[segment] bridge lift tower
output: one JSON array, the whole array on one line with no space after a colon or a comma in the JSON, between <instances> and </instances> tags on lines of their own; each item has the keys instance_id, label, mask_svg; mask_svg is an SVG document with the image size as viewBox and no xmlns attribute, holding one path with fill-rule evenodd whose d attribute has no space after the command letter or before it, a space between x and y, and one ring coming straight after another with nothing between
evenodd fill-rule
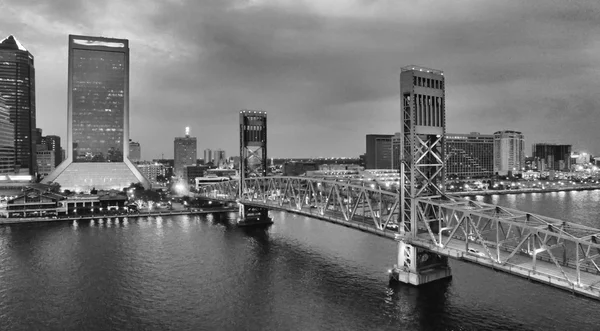
<instances>
[{"instance_id":1,"label":"bridge lift tower","mask_svg":"<svg viewBox=\"0 0 600 331\"><path fill-rule=\"evenodd\" d=\"M239 197L246 197L254 195L251 187L247 187L246 179L256 177L265 177L267 174L267 113L263 111L247 110L242 110L240 113L240 170ZM239 203L239 213L238 226L250 226L271 224L272 221L268 214L268 209L246 205Z\"/></svg>"},{"instance_id":2,"label":"bridge lift tower","mask_svg":"<svg viewBox=\"0 0 600 331\"><path fill-rule=\"evenodd\" d=\"M436 218L439 213L432 209L422 209L416 202L416 198L445 194L445 83L443 71L416 66L408 66L401 69L400 80L401 106L401 117L400 194L401 212L399 216L398 256L397 263L392 271L392 279L404 283L419 285L451 276L447 258L424 249L413 246L410 239L427 230L418 229L417 224L429 224L430 230L437 234L441 223Z\"/></svg>"}]
</instances>

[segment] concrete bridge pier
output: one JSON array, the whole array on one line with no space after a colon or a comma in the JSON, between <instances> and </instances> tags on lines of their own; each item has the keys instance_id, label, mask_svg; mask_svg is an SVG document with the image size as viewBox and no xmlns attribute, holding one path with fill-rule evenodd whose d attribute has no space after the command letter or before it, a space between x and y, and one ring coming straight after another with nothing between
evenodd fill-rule
<instances>
[{"instance_id":1,"label":"concrete bridge pier","mask_svg":"<svg viewBox=\"0 0 600 331\"><path fill-rule=\"evenodd\" d=\"M390 283L398 282L417 286L438 280L452 277L451 269L448 264L448 258L439 255L421 248L415 247L401 240L398 243L398 264L393 267L390 271Z\"/></svg>"},{"instance_id":2,"label":"concrete bridge pier","mask_svg":"<svg viewBox=\"0 0 600 331\"><path fill-rule=\"evenodd\" d=\"M248 227L249 226L262 226L269 225L273 223L272 219L268 214L269 209L260 207L250 206L239 203L239 217L237 222L238 226Z\"/></svg>"}]
</instances>

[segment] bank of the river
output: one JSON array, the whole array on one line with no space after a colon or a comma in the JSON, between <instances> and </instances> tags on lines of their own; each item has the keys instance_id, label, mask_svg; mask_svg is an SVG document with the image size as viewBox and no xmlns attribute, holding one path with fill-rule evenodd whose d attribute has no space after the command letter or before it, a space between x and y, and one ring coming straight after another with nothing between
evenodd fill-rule
<instances>
[{"instance_id":1,"label":"bank of the river","mask_svg":"<svg viewBox=\"0 0 600 331\"><path fill-rule=\"evenodd\" d=\"M213 208L182 210L156 211L123 214L105 215L96 215L74 216L54 218L44 217L22 218L0 218L0 225L5 224L35 223L50 222L59 222L81 220L93 220L109 218L133 218L155 216L165 216L188 215L196 215L213 213L238 212L238 207L223 207L221 208Z\"/></svg>"},{"instance_id":2,"label":"bank of the river","mask_svg":"<svg viewBox=\"0 0 600 331\"><path fill-rule=\"evenodd\" d=\"M501 195L513 194L530 193L546 193L550 192L573 191L581 191L596 190L600 189L600 185L588 185L584 186L567 186L544 188L527 188L504 190L486 190L478 191L456 192L447 192L448 194L458 196L478 196Z\"/></svg>"}]
</instances>

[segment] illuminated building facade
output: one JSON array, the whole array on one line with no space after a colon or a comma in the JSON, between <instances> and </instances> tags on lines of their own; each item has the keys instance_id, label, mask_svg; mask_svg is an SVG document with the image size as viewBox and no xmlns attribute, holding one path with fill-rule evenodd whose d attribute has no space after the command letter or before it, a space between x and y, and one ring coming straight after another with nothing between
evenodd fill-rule
<instances>
[{"instance_id":1,"label":"illuminated building facade","mask_svg":"<svg viewBox=\"0 0 600 331\"><path fill-rule=\"evenodd\" d=\"M197 161L197 142L196 137L190 137L189 132L189 127L186 127L186 133L185 137L176 137L174 141L174 176L178 178L184 178L184 167L186 166L195 165Z\"/></svg>"},{"instance_id":2,"label":"illuminated building facade","mask_svg":"<svg viewBox=\"0 0 600 331\"><path fill-rule=\"evenodd\" d=\"M60 184L62 188L74 191L88 191L94 188L100 190L121 189L133 183L140 183L149 189L150 183L129 160L129 51L128 40L108 38L69 35L68 100L68 128L67 145L69 149L67 159L51 174L45 178L44 182L54 181Z\"/></svg>"},{"instance_id":3,"label":"illuminated building facade","mask_svg":"<svg viewBox=\"0 0 600 331\"><path fill-rule=\"evenodd\" d=\"M36 171L36 159L34 133L36 126L35 78L34 58L28 50L12 35L0 41L0 97L4 97L4 102L9 111L11 121L14 127L14 144L16 163L20 173L34 175Z\"/></svg>"},{"instance_id":4,"label":"illuminated building facade","mask_svg":"<svg viewBox=\"0 0 600 331\"><path fill-rule=\"evenodd\" d=\"M524 142L524 136L521 132L515 131L506 130L502 131L494 132L494 172L500 175L506 175L515 172L521 172L525 165Z\"/></svg>"},{"instance_id":5,"label":"illuminated building facade","mask_svg":"<svg viewBox=\"0 0 600 331\"><path fill-rule=\"evenodd\" d=\"M494 162L494 135L484 135L474 132L469 134L446 134L446 173L448 178L453 179L484 178L489 178L493 176Z\"/></svg>"}]
</instances>

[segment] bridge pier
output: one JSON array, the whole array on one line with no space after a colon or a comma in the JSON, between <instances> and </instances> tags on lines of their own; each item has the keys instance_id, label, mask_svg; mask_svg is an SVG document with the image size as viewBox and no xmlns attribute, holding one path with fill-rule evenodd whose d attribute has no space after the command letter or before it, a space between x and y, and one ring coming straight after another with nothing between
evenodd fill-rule
<instances>
[{"instance_id":1,"label":"bridge pier","mask_svg":"<svg viewBox=\"0 0 600 331\"><path fill-rule=\"evenodd\" d=\"M268 213L269 209L265 208L258 207L245 205L240 203L239 206L239 217L237 222L238 226L242 227L257 226L264 226L269 225L273 223L272 219Z\"/></svg>"},{"instance_id":2,"label":"bridge pier","mask_svg":"<svg viewBox=\"0 0 600 331\"><path fill-rule=\"evenodd\" d=\"M439 255L421 248L418 248L403 241L398 241L398 264L393 267L390 271L390 283L397 282L414 285L416 286L432 282L437 280L451 278L452 276L451 269L448 264L448 258Z\"/></svg>"}]
</instances>

